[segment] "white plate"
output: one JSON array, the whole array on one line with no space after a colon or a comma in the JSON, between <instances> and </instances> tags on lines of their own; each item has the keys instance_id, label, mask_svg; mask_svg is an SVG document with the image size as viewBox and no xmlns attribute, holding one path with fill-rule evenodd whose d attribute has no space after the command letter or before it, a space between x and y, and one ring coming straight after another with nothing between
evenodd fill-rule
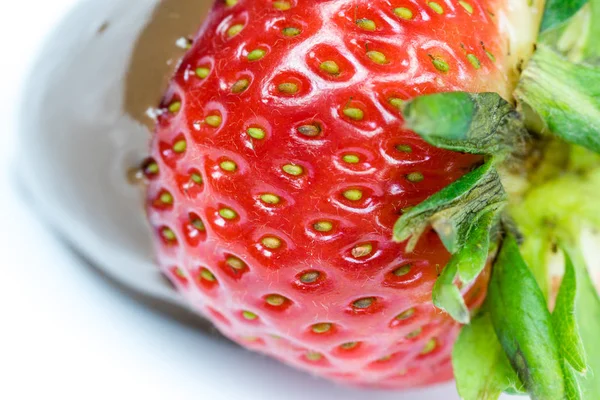
<instances>
[{"instance_id":1,"label":"white plate","mask_svg":"<svg viewBox=\"0 0 600 400\"><path fill-rule=\"evenodd\" d=\"M175 46L176 38L190 34L201 21L202 11L210 0L89 0L78 4L66 17L47 40L24 89L17 171L27 194L38 212L79 252L116 281L138 293L176 305L183 304L154 267L147 227L143 213L140 189L128 183L124 171L142 159L146 153L149 138L148 121L144 115L146 108L157 103L162 78L168 71L167 59L173 64L183 52ZM148 371L170 377L179 376L182 382L164 383L177 386L175 398L272 400L328 399L367 400L408 399L458 399L452 383L427 390L404 392L384 392L343 388L292 370L264 357L245 351L201 330L190 332L186 327L139 310L131 311L132 306L116 293L114 299L104 300L118 308L118 301L123 302L123 310L114 311L115 319L105 322L123 325L124 332L150 345L142 350L135 346L114 363L149 360ZM66 280L59 285L64 289L82 282Z\"/></svg>"}]
</instances>

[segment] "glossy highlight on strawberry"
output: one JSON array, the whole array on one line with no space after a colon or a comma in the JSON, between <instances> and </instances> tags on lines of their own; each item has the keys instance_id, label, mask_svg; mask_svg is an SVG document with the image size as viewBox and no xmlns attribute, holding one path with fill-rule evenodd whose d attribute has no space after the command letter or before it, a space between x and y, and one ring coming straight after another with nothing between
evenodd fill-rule
<instances>
[{"instance_id":1,"label":"glossy highlight on strawberry","mask_svg":"<svg viewBox=\"0 0 600 400\"><path fill-rule=\"evenodd\" d=\"M422 94L460 90L510 92L504 56L508 51L497 20L504 6L501 1L351 0L219 0L183 58L164 98L152 144L152 161L147 161L148 215L155 234L158 263L195 310L213 321L221 332L249 349L261 351L294 366L334 380L379 387L413 387L451 379L450 353L460 325L432 305L431 294L434 282L450 257L434 231L426 232L412 253L405 252L405 244L391 241L393 225L402 213L470 171L481 158L434 148L404 128L400 110L403 101ZM463 288L467 306L476 307L484 298L488 275L486 270L471 288Z\"/></svg>"}]
</instances>

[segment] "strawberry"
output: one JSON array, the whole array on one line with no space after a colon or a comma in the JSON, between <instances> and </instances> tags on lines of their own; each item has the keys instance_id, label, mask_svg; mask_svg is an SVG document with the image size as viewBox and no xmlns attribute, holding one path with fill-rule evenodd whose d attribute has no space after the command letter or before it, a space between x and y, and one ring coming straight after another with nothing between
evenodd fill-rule
<instances>
[{"instance_id":1,"label":"strawberry","mask_svg":"<svg viewBox=\"0 0 600 400\"><path fill-rule=\"evenodd\" d=\"M452 376L451 351L461 325L431 302L434 283L452 256L436 231L427 228L413 248L391 240L395 223L401 215L465 175L482 162L481 155L452 152L425 142L419 135L405 127L401 111L406 100L423 95L450 91L495 92L509 99L514 83L514 60L509 55L509 36L501 24L507 13L505 1L327 0L218 0L180 64L162 101L152 144L152 158L143 165L148 180L147 209L156 244L158 264L196 311L210 319L224 335L248 348L266 353L291 365L337 381L388 388L405 388L449 380ZM468 309L478 308L483 302L489 277L489 266L472 282L460 288Z\"/></svg>"}]
</instances>

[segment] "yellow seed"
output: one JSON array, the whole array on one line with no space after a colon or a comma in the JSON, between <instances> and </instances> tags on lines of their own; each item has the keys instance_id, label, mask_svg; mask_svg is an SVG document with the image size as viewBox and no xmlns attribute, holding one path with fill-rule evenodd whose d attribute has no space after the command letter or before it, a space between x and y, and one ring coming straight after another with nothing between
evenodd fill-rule
<instances>
[{"instance_id":1,"label":"yellow seed","mask_svg":"<svg viewBox=\"0 0 600 400\"><path fill-rule=\"evenodd\" d=\"M319 221L315 223L314 222L313 227L314 229L319 232L328 232L332 230L333 228L333 224L329 221Z\"/></svg>"},{"instance_id":2,"label":"yellow seed","mask_svg":"<svg viewBox=\"0 0 600 400\"><path fill-rule=\"evenodd\" d=\"M386 57L382 52L376 51L368 51L366 54L372 61L378 64L384 64L388 63L388 61Z\"/></svg>"},{"instance_id":3,"label":"yellow seed","mask_svg":"<svg viewBox=\"0 0 600 400\"><path fill-rule=\"evenodd\" d=\"M278 10L282 11L286 11L290 9L291 7L290 1L278 0L274 2L273 3L273 7Z\"/></svg>"},{"instance_id":4,"label":"yellow seed","mask_svg":"<svg viewBox=\"0 0 600 400\"><path fill-rule=\"evenodd\" d=\"M353 248L352 251L352 256L356 258L359 258L364 257L368 255L372 252L373 248L373 247L370 243L366 243L366 244L359 245Z\"/></svg>"},{"instance_id":5,"label":"yellow seed","mask_svg":"<svg viewBox=\"0 0 600 400\"><path fill-rule=\"evenodd\" d=\"M437 342L435 338L431 339L425 344L425 345L421 351L420 355L425 355L432 352L437 346Z\"/></svg>"},{"instance_id":6,"label":"yellow seed","mask_svg":"<svg viewBox=\"0 0 600 400\"><path fill-rule=\"evenodd\" d=\"M197 173L192 173L191 175L191 179L194 183L198 184L202 184L203 183L203 179L201 175Z\"/></svg>"},{"instance_id":7,"label":"yellow seed","mask_svg":"<svg viewBox=\"0 0 600 400\"><path fill-rule=\"evenodd\" d=\"M205 121L209 126L214 127L216 128L220 126L222 122L222 120L221 116L217 115L211 115L207 117L206 117Z\"/></svg>"},{"instance_id":8,"label":"yellow seed","mask_svg":"<svg viewBox=\"0 0 600 400\"><path fill-rule=\"evenodd\" d=\"M414 307L409 309L403 312L396 316L396 319L399 320L405 320L409 318L414 315L415 311Z\"/></svg>"},{"instance_id":9,"label":"yellow seed","mask_svg":"<svg viewBox=\"0 0 600 400\"><path fill-rule=\"evenodd\" d=\"M182 269L177 267L174 271L175 275L181 278L186 278L186 276Z\"/></svg>"},{"instance_id":10,"label":"yellow seed","mask_svg":"<svg viewBox=\"0 0 600 400\"><path fill-rule=\"evenodd\" d=\"M480 60L473 54L468 54L467 57L468 60L472 65L475 69L480 69L481 65Z\"/></svg>"},{"instance_id":11,"label":"yellow seed","mask_svg":"<svg viewBox=\"0 0 600 400\"><path fill-rule=\"evenodd\" d=\"M287 164L282 167L282 168L284 172L290 175L294 176L298 176L302 174L304 169L300 166L292 164Z\"/></svg>"},{"instance_id":12,"label":"yellow seed","mask_svg":"<svg viewBox=\"0 0 600 400\"><path fill-rule=\"evenodd\" d=\"M355 164L360 162L360 157L354 154L347 154L342 157L342 158L344 162L352 164Z\"/></svg>"},{"instance_id":13,"label":"yellow seed","mask_svg":"<svg viewBox=\"0 0 600 400\"><path fill-rule=\"evenodd\" d=\"M395 15L402 19L409 20L413 19L414 16L412 11L410 9L403 7L399 7L394 9L394 11Z\"/></svg>"},{"instance_id":14,"label":"yellow seed","mask_svg":"<svg viewBox=\"0 0 600 400\"><path fill-rule=\"evenodd\" d=\"M161 230L161 233L164 239L168 241L174 241L176 238L176 236L174 232L170 228L166 228L166 227Z\"/></svg>"},{"instance_id":15,"label":"yellow seed","mask_svg":"<svg viewBox=\"0 0 600 400\"><path fill-rule=\"evenodd\" d=\"M409 181L414 183L418 183L424 180L424 177L422 173L418 172L413 172L406 175L406 177Z\"/></svg>"},{"instance_id":16,"label":"yellow seed","mask_svg":"<svg viewBox=\"0 0 600 400\"><path fill-rule=\"evenodd\" d=\"M248 135L253 138L259 140L263 140L266 135L265 131L261 128L251 127L247 130Z\"/></svg>"},{"instance_id":17,"label":"yellow seed","mask_svg":"<svg viewBox=\"0 0 600 400\"><path fill-rule=\"evenodd\" d=\"M349 107L343 110L344 115L353 120L358 121L362 120L364 117L364 113L361 109L357 108Z\"/></svg>"},{"instance_id":18,"label":"yellow seed","mask_svg":"<svg viewBox=\"0 0 600 400\"><path fill-rule=\"evenodd\" d=\"M237 217L237 213L233 210L229 208L223 208L219 210L219 215L223 218L229 220L235 219Z\"/></svg>"},{"instance_id":19,"label":"yellow seed","mask_svg":"<svg viewBox=\"0 0 600 400\"><path fill-rule=\"evenodd\" d=\"M299 35L301 32L301 30L297 28L293 27L287 27L282 30L282 34L285 36L289 37L293 37Z\"/></svg>"},{"instance_id":20,"label":"yellow seed","mask_svg":"<svg viewBox=\"0 0 600 400\"><path fill-rule=\"evenodd\" d=\"M232 85L231 90L232 92L237 94L242 92L246 90L248 87L250 83L248 79L243 78L239 80Z\"/></svg>"},{"instance_id":21,"label":"yellow seed","mask_svg":"<svg viewBox=\"0 0 600 400\"><path fill-rule=\"evenodd\" d=\"M395 146L395 147L397 151L405 153L412 153L412 147L409 145L403 144L399 144Z\"/></svg>"},{"instance_id":22,"label":"yellow seed","mask_svg":"<svg viewBox=\"0 0 600 400\"><path fill-rule=\"evenodd\" d=\"M304 273L300 278L301 283L310 284L316 282L319 278L320 277L320 273L316 271L311 271Z\"/></svg>"},{"instance_id":23,"label":"yellow seed","mask_svg":"<svg viewBox=\"0 0 600 400\"><path fill-rule=\"evenodd\" d=\"M435 12L440 15L444 13L444 10L441 5L435 2L431 1L432 2L428 2L429 7Z\"/></svg>"},{"instance_id":24,"label":"yellow seed","mask_svg":"<svg viewBox=\"0 0 600 400\"><path fill-rule=\"evenodd\" d=\"M282 83L278 85L278 91L282 93L289 94L294 94L298 92L298 85L294 83L288 82L284 83Z\"/></svg>"},{"instance_id":25,"label":"yellow seed","mask_svg":"<svg viewBox=\"0 0 600 400\"><path fill-rule=\"evenodd\" d=\"M267 296L265 300L269 305L277 307L283 305L286 299L282 296L277 294L273 294L268 296Z\"/></svg>"},{"instance_id":26,"label":"yellow seed","mask_svg":"<svg viewBox=\"0 0 600 400\"><path fill-rule=\"evenodd\" d=\"M422 328L418 328L414 330L406 335L407 340L408 339L412 339L418 336L422 333Z\"/></svg>"},{"instance_id":27,"label":"yellow seed","mask_svg":"<svg viewBox=\"0 0 600 400\"><path fill-rule=\"evenodd\" d=\"M157 163L153 161L152 161L144 167L142 167L145 173L149 175L153 175L158 173L159 171L159 167Z\"/></svg>"},{"instance_id":28,"label":"yellow seed","mask_svg":"<svg viewBox=\"0 0 600 400\"><path fill-rule=\"evenodd\" d=\"M473 8L470 4L466 2L461 0L459 3L467 12L467 13L472 14L473 12Z\"/></svg>"},{"instance_id":29,"label":"yellow seed","mask_svg":"<svg viewBox=\"0 0 600 400\"><path fill-rule=\"evenodd\" d=\"M198 218L196 218L191 221L192 226L194 226L197 230L202 231L206 230L205 229L205 226L202 220Z\"/></svg>"},{"instance_id":30,"label":"yellow seed","mask_svg":"<svg viewBox=\"0 0 600 400\"><path fill-rule=\"evenodd\" d=\"M306 124L308 125L303 125L297 128L298 132L305 136L309 137L313 137L317 136L321 133L321 129L319 125L315 124Z\"/></svg>"},{"instance_id":31,"label":"yellow seed","mask_svg":"<svg viewBox=\"0 0 600 400\"><path fill-rule=\"evenodd\" d=\"M226 259L226 264L233 268L233 269L240 270L244 269L245 265L243 261L236 257L231 256Z\"/></svg>"},{"instance_id":32,"label":"yellow seed","mask_svg":"<svg viewBox=\"0 0 600 400\"><path fill-rule=\"evenodd\" d=\"M340 71L338 64L335 62L330 60L324 62L320 64L320 69L332 75L338 75Z\"/></svg>"},{"instance_id":33,"label":"yellow seed","mask_svg":"<svg viewBox=\"0 0 600 400\"><path fill-rule=\"evenodd\" d=\"M261 49L254 49L256 50L252 50L247 56L247 59L250 61L255 61L259 60L265 56L266 52L265 50Z\"/></svg>"},{"instance_id":34,"label":"yellow seed","mask_svg":"<svg viewBox=\"0 0 600 400\"><path fill-rule=\"evenodd\" d=\"M242 24L234 24L236 25L232 25L227 31L227 35L230 37L232 37L238 34L244 29L244 25Z\"/></svg>"},{"instance_id":35,"label":"yellow seed","mask_svg":"<svg viewBox=\"0 0 600 400\"><path fill-rule=\"evenodd\" d=\"M348 342L341 345L340 346L341 349L346 350L350 350L354 348L358 345L358 342Z\"/></svg>"},{"instance_id":36,"label":"yellow seed","mask_svg":"<svg viewBox=\"0 0 600 400\"><path fill-rule=\"evenodd\" d=\"M405 265L398 268L393 271L393 274L398 277L403 276L409 273L411 269L411 265L409 264L407 265Z\"/></svg>"},{"instance_id":37,"label":"yellow seed","mask_svg":"<svg viewBox=\"0 0 600 400\"><path fill-rule=\"evenodd\" d=\"M168 110L172 113L177 113L181 108L181 102L177 101L175 101L169 105Z\"/></svg>"},{"instance_id":38,"label":"yellow seed","mask_svg":"<svg viewBox=\"0 0 600 400\"><path fill-rule=\"evenodd\" d=\"M267 204L271 204L274 205L279 203L280 202L280 198L274 194L266 193L267 194L262 194L260 197L261 201L262 201Z\"/></svg>"},{"instance_id":39,"label":"yellow seed","mask_svg":"<svg viewBox=\"0 0 600 400\"><path fill-rule=\"evenodd\" d=\"M202 79L206 78L209 74L210 73L210 69L205 67L198 67L195 72L198 77Z\"/></svg>"},{"instance_id":40,"label":"yellow seed","mask_svg":"<svg viewBox=\"0 0 600 400\"><path fill-rule=\"evenodd\" d=\"M250 320L255 320L257 317L258 316L254 313L249 311L243 311L242 314L245 319Z\"/></svg>"},{"instance_id":41,"label":"yellow seed","mask_svg":"<svg viewBox=\"0 0 600 400\"><path fill-rule=\"evenodd\" d=\"M168 192L163 192L160 196L160 202L164 204L171 204L173 203L173 199L172 195Z\"/></svg>"},{"instance_id":42,"label":"yellow seed","mask_svg":"<svg viewBox=\"0 0 600 400\"><path fill-rule=\"evenodd\" d=\"M440 57L436 57L430 56L430 57L435 68L439 71L445 73L449 71L449 66L447 62Z\"/></svg>"},{"instance_id":43,"label":"yellow seed","mask_svg":"<svg viewBox=\"0 0 600 400\"><path fill-rule=\"evenodd\" d=\"M361 200L363 196L363 192L361 190L357 189L350 189L343 192L343 196L347 199L351 201L357 201Z\"/></svg>"},{"instance_id":44,"label":"yellow seed","mask_svg":"<svg viewBox=\"0 0 600 400\"><path fill-rule=\"evenodd\" d=\"M268 236L268 237L263 238L261 242L266 248L272 249L276 249L280 248L282 244L280 239L275 237Z\"/></svg>"},{"instance_id":45,"label":"yellow seed","mask_svg":"<svg viewBox=\"0 0 600 400\"><path fill-rule=\"evenodd\" d=\"M401 110L405 102L402 99L393 97L393 98L388 99L388 103L399 110Z\"/></svg>"},{"instance_id":46,"label":"yellow seed","mask_svg":"<svg viewBox=\"0 0 600 400\"><path fill-rule=\"evenodd\" d=\"M333 326L329 323L319 323L312 326L312 331L315 333L319 334L328 332L331 328Z\"/></svg>"},{"instance_id":47,"label":"yellow seed","mask_svg":"<svg viewBox=\"0 0 600 400\"><path fill-rule=\"evenodd\" d=\"M228 172L232 172L237 170L237 164L234 162L230 160L227 160L220 163L220 168Z\"/></svg>"},{"instance_id":48,"label":"yellow seed","mask_svg":"<svg viewBox=\"0 0 600 400\"><path fill-rule=\"evenodd\" d=\"M322 359L322 354L317 352L310 351L306 353L306 358L310 361L314 361L314 362L318 361Z\"/></svg>"},{"instance_id":49,"label":"yellow seed","mask_svg":"<svg viewBox=\"0 0 600 400\"><path fill-rule=\"evenodd\" d=\"M237 4L238 0L225 0L225 4L229 7L231 7Z\"/></svg>"},{"instance_id":50,"label":"yellow seed","mask_svg":"<svg viewBox=\"0 0 600 400\"><path fill-rule=\"evenodd\" d=\"M362 29L369 31L375 31L376 29L376 25L374 21L369 19L362 18L357 20L356 21L357 26L361 28Z\"/></svg>"},{"instance_id":51,"label":"yellow seed","mask_svg":"<svg viewBox=\"0 0 600 400\"><path fill-rule=\"evenodd\" d=\"M186 150L187 146L187 144L186 140L182 139L183 140L178 140L173 146L173 151L176 153L182 153Z\"/></svg>"},{"instance_id":52,"label":"yellow seed","mask_svg":"<svg viewBox=\"0 0 600 400\"><path fill-rule=\"evenodd\" d=\"M375 299L371 297L367 297L369 298L364 298L357 300L353 303L353 307L359 309L365 309L371 306L373 303Z\"/></svg>"},{"instance_id":53,"label":"yellow seed","mask_svg":"<svg viewBox=\"0 0 600 400\"><path fill-rule=\"evenodd\" d=\"M203 268L200 273L201 278L207 281L212 282L216 281L216 279L213 273L208 270L204 268Z\"/></svg>"}]
</instances>

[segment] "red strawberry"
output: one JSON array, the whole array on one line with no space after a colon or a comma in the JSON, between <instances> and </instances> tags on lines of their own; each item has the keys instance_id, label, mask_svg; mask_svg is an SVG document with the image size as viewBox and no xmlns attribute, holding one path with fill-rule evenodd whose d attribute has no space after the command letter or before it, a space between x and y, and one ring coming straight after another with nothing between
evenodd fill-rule
<instances>
[{"instance_id":1,"label":"red strawberry","mask_svg":"<svg viewBox=\"0 0 600 400\"><path fill-rule=\"evenodd\" d=\"M466 173L480 158L434 148L404 128L398 109L403 100L422 94L453 90L510 92L507 41L498 25L503 1L347 0L219 0L180 65L165 96L151 150L159 170L148 168L148 214L155 233L159 264L196 311L210 318L221 332L246 347L267 353L292 365L332 379L383 387L411 387L451 379L450 352L460 325L431 304L432 285L450 256L433 230L424 235L413 253L391 240L393 225L404 209L415 205ZM475 308L485 296L487 272L470 288L462 288L468 305Z\"/></svg>"}]
</instances>

